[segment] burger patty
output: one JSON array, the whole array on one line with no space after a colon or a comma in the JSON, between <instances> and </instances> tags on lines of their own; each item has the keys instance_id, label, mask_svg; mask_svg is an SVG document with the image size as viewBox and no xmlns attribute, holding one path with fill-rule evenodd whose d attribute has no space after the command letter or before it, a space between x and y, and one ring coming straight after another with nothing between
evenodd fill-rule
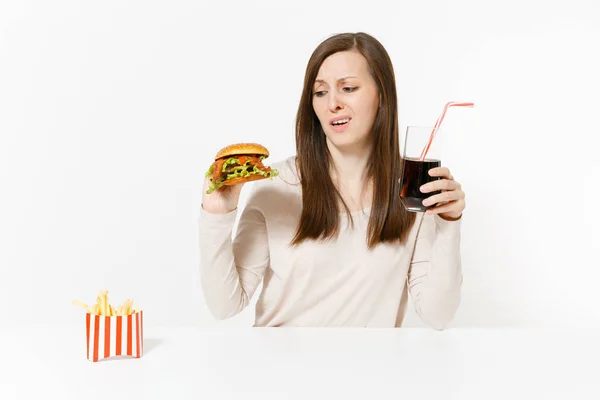
<instances>
[{"instance_id":1,"label":"burger patty","mask_svg":"<svg viewBox=\"0 0 600 400\"><path fill-rule=\"evenodd\" d=\"M235 169L236 167L240 167L245 165L249 168L253 166L263 171L267 172L271 170L271 167L265 167L260 159L260 156L250 155L246 156L236 156L224 158L219 159L215 161L214 167L212 173L212 178L215 183L220 177L223 180L225 180L228 173ZM226 168L223 172L223 166L229 158L237 158L241 162L230 163Z\"/></svg>"}]
</instances>

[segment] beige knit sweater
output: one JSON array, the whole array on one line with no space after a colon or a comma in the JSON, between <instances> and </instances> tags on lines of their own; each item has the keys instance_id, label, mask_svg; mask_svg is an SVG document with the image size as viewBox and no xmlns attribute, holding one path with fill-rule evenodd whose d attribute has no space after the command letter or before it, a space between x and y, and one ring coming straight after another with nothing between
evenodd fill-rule
<instances>
[{"instance_id":1,"label":"beige knit sweater","mask_svg":"<svg viewBox=\"0 0 600 400\"><path fill-rule=\"evenodd\" d=\"M273 180L268 179L247 184L244 190L251 190L246 206L241 211L235 210L227 214L212 214L201 208L199 217L201 277L203 292L208 308L216 318L223 319L236 315L247 306L262 281L263 285L255 310L255 326L301 326L398 327L402 325L409 293L419 316L433 329L445 329L452 320L460 303L462 279L460 244L461 221L447 221L435 215L419 214L405 245L380 245L371 251L367 249L366 238L369 209L354 213L354 230L350 229L347 216L342 212L342 229L338 240L327 242L307 242L295 248L288 245L294 234L301 212L301 188L294 166L294 156L270 165L281 173ZM242 213L234 236L233 231L238 211Z\"/></svg>"}]
</instances>

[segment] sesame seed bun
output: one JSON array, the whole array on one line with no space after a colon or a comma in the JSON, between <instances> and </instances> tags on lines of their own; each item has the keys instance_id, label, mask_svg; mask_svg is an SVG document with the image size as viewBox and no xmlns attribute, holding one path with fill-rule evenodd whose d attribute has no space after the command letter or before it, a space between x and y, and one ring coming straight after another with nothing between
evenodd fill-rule
<instances>
[{"instance_id":1,"label":"sesame seed bun","mask_svg":"<svg viewBox=\"0 0 600 400\"><path fill-rule=\"evenodd\" d=\"M267 157L270 155L269 151L263 146L257 143L237 143L225 147L217 152L215 156L215 160L226 157L237 155L261 155Z\"/></svg>"}]
</instances>

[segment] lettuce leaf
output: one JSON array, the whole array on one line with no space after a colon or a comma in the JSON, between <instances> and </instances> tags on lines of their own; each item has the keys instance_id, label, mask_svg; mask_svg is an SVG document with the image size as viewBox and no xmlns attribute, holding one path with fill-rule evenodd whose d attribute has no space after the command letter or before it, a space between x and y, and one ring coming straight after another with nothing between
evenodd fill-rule
<instances>
[{"instance_id":1,"label":"lettuce leaf","mask_svg":"<svg viewBox=\"0 0 600 400\"><path fill-rule=\"evenodd\" d=\"M207 178L210 178L212 175L213 170L214 166L214 164L211 164L209 168L205 174L206 179Z\"/></svg>"},{"instance_id":2,"label":"lettuce leaf","mask_svg":"<svg viewBox=\"0 0 600 400\"><path fill-rule=\"evenodd\" d=\"M239 158L233 157L232 157L228 159L223 163L222 172L224 172L228 169L229 165L234 164L239 164L240 162ZM246 165L248 162L248 160L246 160Z\"/></svg>"},{"instance_id":3,"label":"lettuce leaf","mask_svg":"<svg viewBox=\"0 0 600 400\"><path fill-rule=\"evenodd\" d=\"M252 175L259 175L267 177L271 180L279 174L277 170L272 169L269 171L263 171L250 164L250 160L246 159L245 165L240 165L240 160L236 157L232 157L224 161L220 177L214 182L212 182L206 193L210 194L222 186L224 181L232 178L245 177ZM213 164L206 173L206 177L212 176L213 170ZM259 160L262 160L267 157L262 156Z\"/></svg>"}]
</instances>

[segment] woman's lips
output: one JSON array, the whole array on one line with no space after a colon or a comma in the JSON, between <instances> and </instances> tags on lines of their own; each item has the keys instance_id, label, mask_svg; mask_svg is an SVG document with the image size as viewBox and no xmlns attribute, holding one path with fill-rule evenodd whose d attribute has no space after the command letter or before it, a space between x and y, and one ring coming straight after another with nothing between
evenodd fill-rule
<instances>
[{"instance_id":1,"label":"woman's lips","mask_svg":"<svg viewBox=\"0 0 600 400\"><path fill-rule=\"evenodd\" d=\"M335 132L342 132L347 129L351 121L351 118L347 117L343 117L345 118L338 118L330 123L330 124L332 128ZM341 124L339 123L333 123L337 121L343 122Z\"/></svg>"}]
</instances>

